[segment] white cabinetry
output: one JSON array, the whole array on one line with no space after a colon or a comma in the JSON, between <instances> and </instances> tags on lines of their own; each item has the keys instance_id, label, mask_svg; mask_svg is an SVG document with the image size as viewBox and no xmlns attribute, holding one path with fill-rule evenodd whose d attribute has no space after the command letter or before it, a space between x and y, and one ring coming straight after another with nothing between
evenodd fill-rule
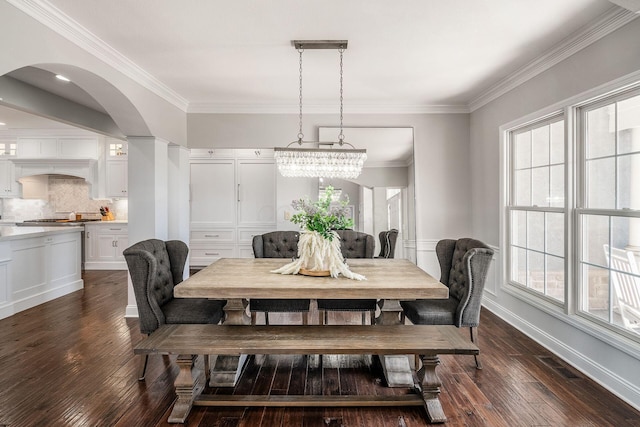
<instances>
[{"instance_id":1,"label":"white cabinetry","mask_svg":"<svg viewBox=\"0 0 640 427\"><path fill-rule=\"evenodd\" d=\"M19 186L15 179L15 169L14 165L11 161L7 160L0 160L0 198L9 197L19 197Z\"/></svg>"},{"instance_id":2,"label":"white cabinetry","mask_svg":"<svg viewBox=\"0 0 640 427\"><path fill-rule=\"evenodd\" d=\"M10 241L0 242L0 290L0 319L82 288L83 284L81 276L81 234L79 229L74 231L43 233L35 237L24 236Z\"/></svg>"},{"instance_id":3,"label":"white cabinetry","mask_svg":"<svg viewBox=\"0 0 640 427\"><path fill-rule=\"evenodd\" d=\"M111 161L107 160L105 169L106 177L106 197L120 198L128 196L128 161Z\"/></svg>"},{"instance_id":4,"label":"white cabinetry","mask_svg":"<svg viewBox=\"0 0 640 427\"><path fill-rule=\"evenodd\" d=\"M236 223L236 211L235 160L214 160L192 161L190 165L191 209L191 228L233 227Z\"/></svg>"},{"instance_id":5,"label":"white cabinetry","mask_svg":"<svg viewBox=\"0 0 640 427\"><path fill-rule=\"evenodd\" d=\"M89 223L85 225L85 270L126 270L126 262L122 253L129 245L127 224L104 221L105 222Z\"/></svg>"},{"instance_id":6,"label":"white cabinetry","mask_svg":"<svg viewBox=\"0 0 640 427\"><path fill-rule=\"evenodd\" d=\"M276 169L272 150L265 150L199 149L191 151L191 193L191 229L190 244L191 250L190 261L192 266L205 266L221 257L253 257L251 246L253 235L275 230L276 226Z\"/></svg>"},{"instance_id":7,"label":"white cabinetry","mask_svg":"<svg viewBox=\"0 0 640 427\"><path fill-rule=\"evenodd\" d=\"M20 137L17 142L17 147L16 158L25 159L98 159L99 151L98 138L46 138L42 137L34 138L26 138Z\"/></svg>"},{"instance_id":8,"label":"white cabinetry","mask_svg":"<svg viewBox=\"0 0 640 427\"><path fill-rule=\"evenodd\" d=\"M105 176L106 180L105 187L106 197L113 198L119 198L128 197L128 144L124 141L108 138L106 144L106 155Z\"/></svg>"}]
</instances>

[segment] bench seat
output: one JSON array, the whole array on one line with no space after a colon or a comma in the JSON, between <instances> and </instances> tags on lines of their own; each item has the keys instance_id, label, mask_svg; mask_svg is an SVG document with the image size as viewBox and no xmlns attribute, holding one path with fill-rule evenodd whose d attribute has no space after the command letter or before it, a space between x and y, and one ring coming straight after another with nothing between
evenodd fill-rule
<instances>
[{"instance_id":1,"label":"bench seat","mask_svg":"<svg viewBox=\"0 0 640 427\"><path fill-rule=\"evenodd\" d=\"M408 406L423 405L431 422L444 422L446 418L439 401L440 383L435 371L439 362L438 355L445 354L476 355L479 351L478 347L461 336L454 325L309 325L305 326L273 325L246 326L238 325L209 325L175 324L162 326L134 347L135 354L177 354L180 371L175 381L177 399L168 421L184 423L192 406L376 406ZM419 355L423 366L417 373L419 384L414 385L419 394L403 396L255 396L215 396L200 395L204 387L201 374L195 367L195 356L204 354L227 355L256 354L336 354Z\"/></svg>"},{"instance_id":2,"label":"bench seat","mask_svg":"<svg viewBox=\"0 0 640 427\"><path fill-rule=\"evenodd\" d=\"M137 354L208 354L227 355L250 354L421 354L429 355L440 354L477 354L479 349L460 335L456 327L449 325L440 326L424 325L379 325L374 327L367 325L309 325L305 326L273 325L244 326L240 325L180 324L164 325L137 345L133 351Z\"/></svg>"}]
</instances>

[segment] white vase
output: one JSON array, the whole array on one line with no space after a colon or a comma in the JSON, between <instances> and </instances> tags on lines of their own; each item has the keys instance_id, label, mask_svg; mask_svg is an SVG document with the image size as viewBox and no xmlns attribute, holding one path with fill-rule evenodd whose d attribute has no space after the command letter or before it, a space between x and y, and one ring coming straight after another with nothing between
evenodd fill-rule
<instances>
[{"instance_id":1,"label":"white vase","mask_svg":"<svg viewBox=\"0 0 640 427\"><path fill-rule=\"evenodd\" d=\"M302 274L322 276L327 276L331 275L331 271L337 261L342 262L342 256L340 248L339 237L335 231L331 232L333 239L329 240L317 231L303 231L301 233L298 245L298 255L301 262L301 267L300 271Z\"/></svg>"}]
</instances>

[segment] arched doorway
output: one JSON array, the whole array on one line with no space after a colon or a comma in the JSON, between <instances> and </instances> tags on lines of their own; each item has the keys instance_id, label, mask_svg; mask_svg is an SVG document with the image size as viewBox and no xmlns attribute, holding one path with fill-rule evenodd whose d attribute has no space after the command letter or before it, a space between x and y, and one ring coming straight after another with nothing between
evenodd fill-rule
<instances>
[{"instance_id":1,"label":"arched doorway","mask_svg":"<svg viewBox=\"0 0 640 427\"><path fill-rule=\"evenodd\" d=\"M133 243L148 238L178 238L188 242L188 156L185 149L155 135L141 112L125 94L106 79L90 71L73 65L41 63L19 68L0 77L0 89L3 95L0 104L27 113L57 121L106 136L125 139L129 142L129 162L127 167L129 184L128 202L129 242ZM59 73L68 79L67 85L54 89L50 82ZM130 287L127 315L136 315L135 299ZM169 200L175 205L184 207L179 214L172 215ZM178 231L170 235L170 229ZM157 115L152 120L158 121ZM187 212L185 217L184 206Z\"/></svg>"}]
</instances>

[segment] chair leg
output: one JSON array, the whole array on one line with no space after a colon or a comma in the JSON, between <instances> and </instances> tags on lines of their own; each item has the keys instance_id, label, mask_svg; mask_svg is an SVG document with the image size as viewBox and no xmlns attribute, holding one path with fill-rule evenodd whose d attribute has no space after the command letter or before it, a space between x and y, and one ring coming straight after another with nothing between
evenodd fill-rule
<instances>
[{"instance_id":1,"label":"chair leg","mask_svg":"<svg viewBox=\"0 0 640 427\"><path fill-rule=\"evenodd\" d=\"M364 312L361 312L361 323L362 325L366 325L366 312L362 311Z\"/></svg>"},{"instance_id":2,"label":"chair leg","mask_svg":"<svg viewBox=\"0 0 640 427\"><path fill-rule=\"evenodd\" d=\"M210 376L210 355L206 354L207 355L203 355L204 361L205 383L205 384L209 384Z\"/></svg>"},{"instance_id":3,"label":"chair leg","mask_svg":"<svg viewBox=\"0 0 640 427\"><path fill-rule=\"evenodd\" d=\"M318 321L319 325L323 325L324 323L324 311L322 310L318 310Z\"/></svg>"},{"instance_id":4,"label":"chair leg","mask_svg":"<svg viewBox=\"0 0 640 427\"><path fill-rule=\"evenodd\" d=\"M370 324L373 325L375 324L375 310L371 311L370 312Z\"/></svg>"},{"instance_id":5,"label":"chair leg","mask_svg":"<svg viewBox=\"0 0 640 427\"><path fill-rule=\"evenodd\" d=\"M308 312L302 312L302 324L304 325L308 325Z\"/></svg>"},{"instance_id":6,"label":"chair leg","mask_svg":"<svg viewBox=\"0 0 640 427\"><path fill-rule=\"evenodd\" d=\"M256 321L257 315L256 317L256 312L251 312L251 325L256 325Z\"/></svg>"},{"instance_id":7,"label":"chair leg","mask_svg":"<svg viewBox=\"0 0 640 427\"><path fill-rule=\"evenodd\" d=\"M478 345L477 327L470 327L470 336L471 342L472 342L477 345ZM481 361L479 359L479 355L474 355L474 357L476 365L476 369L480 370L482 367Z\"/></svg>"},{"instance_id":8,"label":"chair leg","mask_svg":"<svg viewBox=\"0 0 640 427\"><path fill-rule=\"evenodd\" d=\"M149 354L145 354L144 357L141 362L142 367L140 375L138 378L138 381L144 381L145 379L147 366L148 364ZM142 354L141 357L143 356Z\"/></svg>"},{"instance_id":9,"label":"chair leg","mask_svg":"<svg viewBox=\"0 0 640 427\"><path fill-rule=\"evenodd\" d=\"M265 325L269 325L269 314L268 312L264 312L265 314Z\"/></svg>"}]
</instances>

